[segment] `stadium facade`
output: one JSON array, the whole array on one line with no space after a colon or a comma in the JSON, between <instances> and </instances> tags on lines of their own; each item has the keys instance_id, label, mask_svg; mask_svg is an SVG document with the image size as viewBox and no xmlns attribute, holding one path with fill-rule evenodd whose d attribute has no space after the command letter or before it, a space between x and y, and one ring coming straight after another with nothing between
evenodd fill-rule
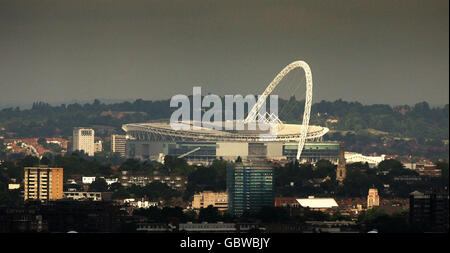
<instances>
[{"instance_id":1,"label":"stadium facade","mask_svg":"<svg viewBox=\"0 0 450 253\"><path fill-rule=\"evenodd\" d=\"M186 158L190 163L208 163L215 159L223 159L233 161L240 157L244 160L259 160L263 159L274 160L291 160L296 158L298 146L298 140L300 132L298 125L288 124L284 124L275 139L269 140L261 140L258 133L246 131L234 131L216 130L209 128L203 128L196 130L172 130L170 124L159 122L157 123L142 123L126 124L122 127L128 136L126 154L128 158L147 159L157 160L166 155L169 155ZM304 145L300 161L313 163L323 159L329 160L334 163L337 163L339 155L339 142L324 142L323 137L329 130L326 128L318 126L309 126L305 145Z\"/></svg>"}]
</instances>

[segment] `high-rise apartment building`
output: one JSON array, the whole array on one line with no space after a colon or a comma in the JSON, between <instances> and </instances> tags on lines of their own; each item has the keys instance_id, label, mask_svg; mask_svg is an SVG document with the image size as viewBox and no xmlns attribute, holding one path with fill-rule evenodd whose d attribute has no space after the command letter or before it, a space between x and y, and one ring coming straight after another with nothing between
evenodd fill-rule
<instances>
[{"instance_id":1,"label":"high-rise apartment building","mask_svg":"<svg viewBox=\"0 0 450 253\"><path fill-rule=\"evenodd\" d=\"M273 179L273 169L272 164L251 162L249 163L245 162L243 163L235 163L234 165L230 165L227 170L227 181L228 203L228 212L233 215L240 216L245 212L249 212L252 213L257 212L264 206L274 206Z\"/></svg>"},{"instance_id":2,"label":"high-rise apartment building","mask_svg":"<svg viewBox=\"0 0 450 253\"><path fill-rule=\"evenodd\" d=\"M219 192L205 191L194 195L194 198L192 203L192 207L195 209L206 208L211 205L211 206L215 207L220 211L226 211L228 206L228 194L225 192Z\"/></svg>"},{"instance_id":3,"label":"high-rise apartment building","mask_svg":"<svg viewBox=\"0 0 450 253\"><path fill-rule=\"evenodd\" d=\"M367 200L367 208L370 209L374 207L375 206L379 206L380 204L378 192L378 190L374 188L370 188L372 189L369 189Z\"/></svg>"},{"instance_id":4,"label":"high-rise apartment building","mask_svg":"<svg viewBox=\"0 0 450 253\"><path fill-rule=\"evenodd\" d=\"M125 157L126 153L126 135L119 135L115 134L111 136L111 150L112 152L116 152L120 154L120 156Z\"/></svg>"},{"instance_id":5,"label":"high-rise apartment building","mask_svg":"<svg viewBox=\"0 0 450 253\"><path fill-rule=\"evenodd\" d=\"M415 191L410 194L410 208L409 213L410 223L421 227L424 232L449 232L449 196L448 189L442 189L423 193L421 192Z\"/></svg>"},{"instance_id":6,"label":"high-rise apartment building","mask_svg":"<svg viewBox=\"0 0 450 253\"><path fill-rule=\"evenodd\" d=\"M63 168L50 168L47 166L42 166L38 167L24 167L24 199L54 200L63 198Z\"/></svg>"},{"instance_id":7,"label":"high-rise apartment building","mask_svg":"<svg viewBox=\"0 0 450 253\"><path fill-rule=\"evenodd\" d=\"M78 127L73 129L73 143L72 145L73 151L79 151L83 150L84 152L90 156L93 156L95 148L94 147L94 130L89 128L84 128Z\"/></svg>"}]
</instances>

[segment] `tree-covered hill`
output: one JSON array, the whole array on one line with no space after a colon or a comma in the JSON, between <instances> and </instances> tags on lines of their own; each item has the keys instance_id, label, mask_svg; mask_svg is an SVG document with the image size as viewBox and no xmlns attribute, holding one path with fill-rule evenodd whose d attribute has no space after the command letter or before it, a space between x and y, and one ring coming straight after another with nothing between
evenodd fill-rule
<instances>
[{"instance_id":1,"label":"tree-covered hill","mask_svg":"<svg viewBox=\"0 0 450 253\"><path fill-rule=\"evenodd\" d=\"M134 122L143 122L161 119L168 119L175 109L170 107L170 100L154 101L147 101L140 99L133 102L126 102L110 104L105 104L96 99L93 103L54 106L41 102L34 103L31 109L21 110L17 108L7 108L0 111L0 128L5 132L12 132L15 137L38 137L71 136L73 127L80 126L103 128L110 129L106 131L98 131L99 136L108 135L112 132L120 130L122 124ZM363 105L358 102L349 102L338 100L333 102L323 101L313 104L310 123L329 127L332 130L357 132L362 130L371 131L375 134L382 133L391 137L439 140L448 140L449 124L449 104L442 107L431 108L428 103L422 102L412 106L392 107L388 105ZM303 114L304 101L298 101L293 97L289 100L279 100L279 115L281 120L289 123L300 122Z\"/></svg>"}]
</instances>

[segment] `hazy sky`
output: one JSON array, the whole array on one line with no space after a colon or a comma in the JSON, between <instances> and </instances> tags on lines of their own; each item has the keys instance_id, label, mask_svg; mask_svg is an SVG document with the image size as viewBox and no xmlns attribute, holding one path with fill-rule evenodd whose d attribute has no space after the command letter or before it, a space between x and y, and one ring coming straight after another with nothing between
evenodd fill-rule
<instances>
[{"instance_id":1,"label":"hazy sky","mask_svg":"<svg viewBox=\"0 0 450 253\"><path fill-rule=\"evenodd\" d=\"M365 103L412 104L425 100L433 104L449 104L449 1L414 0L300 1L229 0L215 1L105 1L38 1L0 0L0 104L41 101L54 102L100 98L113 99L165 99L179 93L191 95L193 86L202 86L203 93L228 94L261 94L265 87L284 66L295 60L304 60L311 65L314 84L313 102L341 99Z\"/></svg>"}]
</instances>

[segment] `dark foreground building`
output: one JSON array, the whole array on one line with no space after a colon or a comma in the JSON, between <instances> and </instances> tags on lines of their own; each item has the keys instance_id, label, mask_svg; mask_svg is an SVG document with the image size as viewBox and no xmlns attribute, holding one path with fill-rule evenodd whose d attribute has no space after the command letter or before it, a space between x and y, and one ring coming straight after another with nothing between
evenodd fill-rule
<instances>
[{"instance_id":1,"label":"dark foreground building","mask_svg":"<svg viewBox=\"0 0 450 253\"><path fill-rule=\"evenodd\" d=\"M422 193L422 192L415 191L410 194L410 223L415 225L421 228L425 232L449 232L449 195L448 189L441 189L443 190Z\"/></svg>"},{"instance_id":2,"label":"dark foreground building","mask_svg":"<svg viewBox=\"0 0 450 253\"><path fill-rule=\"evenodd\" d=\"M62 200L50 201L42 203L39 201L27 201L22 207L16 208L0 208L0 232L60 232L65 233L70 231L83 232L101 232L105 233L112 232L121 232L124 222L125 215L121 212L120 208L111 202L101 201L83 201Z\"/></svg>"},{"instance_id":3,"label":"dark foreground building","mask_svg":"<svg viewBox=\"0 0 450 253\"><path fill-rule=\"evenodd\" d=\"M229 203L228 212L232 215L241 216L244 212L248 212L252 213L257 212L264 206L273 206L274 202L273 185L273 168L271 164L265 163L245 163L236 163L228 167L227 172L227 180L228 202Z\"/></svg>"}]
</instances>

